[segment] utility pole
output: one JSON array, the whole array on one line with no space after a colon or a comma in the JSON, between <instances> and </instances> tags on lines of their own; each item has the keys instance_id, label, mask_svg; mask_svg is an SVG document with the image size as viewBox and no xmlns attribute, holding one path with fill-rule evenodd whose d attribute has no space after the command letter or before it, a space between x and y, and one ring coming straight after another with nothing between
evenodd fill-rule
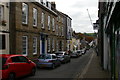
<instances>
[{"instance_id":1,"label":"utility pole","mask_svg":"<svg viewBox=\"0 0 120 80\"><path fill-rule=\"evenodd\" d=\"M90 14L89 13L88 9L87 8L88 15L90 19L91 24L93 27L93 25Z\"/></svg>"}]
</instances>

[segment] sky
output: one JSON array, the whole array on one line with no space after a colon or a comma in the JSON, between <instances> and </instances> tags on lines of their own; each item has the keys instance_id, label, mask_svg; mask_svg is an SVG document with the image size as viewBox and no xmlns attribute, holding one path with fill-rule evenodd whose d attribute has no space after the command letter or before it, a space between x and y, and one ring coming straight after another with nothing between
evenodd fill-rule
<instances>
[{"instance_id":1,"label":"sky","mask_svg":"<svg viewBox=\"0 0 120 80\"><path fill-rule=\"evenodd\" d=\"M62 12L68 15L72 18L72 27L75 32L88 33L92 33L94 32L93 27L91 24L90 19L88 15L88 12L89 11L90 16L93 24L94 23L95 23L98 18L98 0L47 0L49 1L53 1L57 4L56 5L57 10ZM87 12L87 8L88 10Z\"/></svg>"}]
</instances>

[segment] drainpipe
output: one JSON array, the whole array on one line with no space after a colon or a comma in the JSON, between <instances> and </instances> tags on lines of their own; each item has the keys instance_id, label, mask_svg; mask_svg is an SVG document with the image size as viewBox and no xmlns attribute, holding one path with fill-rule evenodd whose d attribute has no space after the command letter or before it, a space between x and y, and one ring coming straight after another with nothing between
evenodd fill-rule
<instances>
[{"instance_id":1,"label":"drainpipe","mask_svg":"<svg viewBox=\"0 0 120 80\"><path fill-rule=\"evenodd\" d=\"M110 28L112 28L112 32L111 41L111 76L112 80L115 80L115 34L114 25Z\"/></svg>"}]
</instances>

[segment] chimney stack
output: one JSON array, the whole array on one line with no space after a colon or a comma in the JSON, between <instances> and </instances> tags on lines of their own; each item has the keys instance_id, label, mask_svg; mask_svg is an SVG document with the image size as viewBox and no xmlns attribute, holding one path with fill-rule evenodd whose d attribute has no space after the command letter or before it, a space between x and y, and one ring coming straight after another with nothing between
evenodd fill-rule
<instances>
[{"instance_id":1,"label":"chimney stack","mask_svg":"<svg viewBox=\"0 0 120 80\"><path fill-rule=\"evenodd\" d=\"M51 5L53 10L56 9L56 5L55 2L51 2Z\"/></svg>"}]
</instances>

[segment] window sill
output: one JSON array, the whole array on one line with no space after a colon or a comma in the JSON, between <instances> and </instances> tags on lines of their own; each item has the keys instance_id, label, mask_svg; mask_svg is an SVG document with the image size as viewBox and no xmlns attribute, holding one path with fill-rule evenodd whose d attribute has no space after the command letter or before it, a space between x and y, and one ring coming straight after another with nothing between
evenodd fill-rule
<instances>
[{"instance_id":1,"label":"window sill","mask_svg":"<svg viewBox=\"0 0 120 80\"><path fill-rule=\"evenodd\" d=\"M33 56L37 56L37 53L33 53Z\"/></svg>"},{"instance_id":2,"label":"window sill","mask_svg":"<svg viewBox=\"0 0 120 80\"><path fill-rule=\"evenodd\" d=\"M26 54L21 54L24 56L28 57L28 55Z\"/></svg>"},{"instance_id":3,"label":"window sill","mask_svg":"<svg viewBox=\"0 0 120 80\"><path fill-rule=\"evenodd\" d=\"M35 25L33 25L33 28L37 28L37 26Z\"/></svg>"},{"instance_id":4,"label":"window sill","mask_svg":"<svg viewBox=\"0 0 120 80\"><path fill-rule=\"evenodd\" d=\"M46 29L44 28L40 28L44 30Z\"/></svg>"},{"instance_id":5,"label":"window sill","mask_svg":"<svg viewBox=\"0 0 120 80\"><path fill-rule=\"evenodd\" d=\"M23 26L28 26L28 24L26 24L22 23Z\"/></svg>"}]
</instances>

